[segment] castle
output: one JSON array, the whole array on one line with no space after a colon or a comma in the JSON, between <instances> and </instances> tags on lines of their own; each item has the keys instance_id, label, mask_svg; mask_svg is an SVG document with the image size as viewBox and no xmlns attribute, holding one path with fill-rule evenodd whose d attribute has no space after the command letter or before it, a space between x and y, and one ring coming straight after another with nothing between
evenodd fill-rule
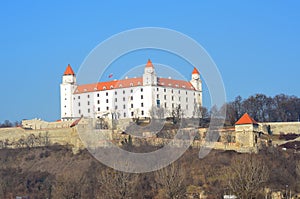
<instances>
[{"instance_id":1,"label":"castle","mask_svg":"<svg viewBox=\"0 0 300 199\"><path fill-rule=\"evenodd\" d=\"M190 81L178 80L174 80L170 78L161 78L156 75L155 68L150 59L149 59L144 69L144 73L141 77L118 80L81 85L77 85L76 80L76 76L70 65L68 65L63 75L60 86L61 106L61 120L66 121L82 117L95 118L105 118L105 117L117 119L140 118L163 118L170 117L173 110L180 108L182 111L182 117L187 118L200 117L199 109L202 104L202 83L199 72L195 67L192 72Z\"/></svg>"}]
</instances>

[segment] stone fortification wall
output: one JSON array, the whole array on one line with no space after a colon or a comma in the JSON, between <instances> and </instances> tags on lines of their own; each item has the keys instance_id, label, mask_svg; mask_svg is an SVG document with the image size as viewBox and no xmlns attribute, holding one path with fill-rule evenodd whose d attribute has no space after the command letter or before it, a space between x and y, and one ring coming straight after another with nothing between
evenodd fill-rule
<instances>
[{"instance_id":1,"label":"stone fortification wall","mask_svg":"<svg viewBox=\"0 0 300 199\"><path fill-rule=\"evenodd\" d=\"M270 126L270 130L273 135L278 135L282 133L285 134L293 133L298 134L300 134L300 122L267 122L265 123L259 123L259 131L261 131L267 134L268 134L268 126Z\"/></svg>"}]
</instances>

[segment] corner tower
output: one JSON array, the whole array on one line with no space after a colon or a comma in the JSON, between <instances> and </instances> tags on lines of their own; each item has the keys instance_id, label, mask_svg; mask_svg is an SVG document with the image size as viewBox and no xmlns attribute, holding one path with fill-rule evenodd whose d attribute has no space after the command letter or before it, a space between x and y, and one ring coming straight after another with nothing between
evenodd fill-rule
<instances>
[{"instance_id":1,"label":"corner tower","mask_svg":"<svg viewBox=\"0 0 300 199\"><path fill-rule=\"evenodd\" d=\"M154 67L150 59L148 59L148 61L145 67L143 77L143 84L144 86L151 85L157 85L157 78Z\"/></svg>"},{"instance_id":2,"label":"corner tower","mask_svg":"<svg viewBox=\"0 0 300 199\"><path fill-rule=\"evenodd\" d=\"M62 82L60 85L60 92L61 112L61 120L65 120L64 121L73 119L74 115L73 110L73 93L76 87L76 77L74 72L73 71L73 70L69 63L64 73L62 78Z\"/></svg>"},{"instance_id":3,"label":"corner tower","mask_svg":"<svg viewBox=\"0 0 300 199\"><path fill-rule=\"evenodd\" d=\"M200 76L200 74L196 67L195 66L192 72L191 79L190 83L191 83L195 90L195 104L194 110L195 108L195 113L197 113L202 105L202 82ZM200 117L202 117L201 115Z\"/></svg>"},{"instance_id":4,"label":"corner tower","mask_svg":"<svg viewBox=\"0 0 300 199\"><path fill-rule=\"evenodd\" d=\"M190 83L192 84L196 91L201 91L202 93L202 82L200 78L200 74L196 67L195 66L192 72L192 77Z\"/></svg>"}]
</instances>

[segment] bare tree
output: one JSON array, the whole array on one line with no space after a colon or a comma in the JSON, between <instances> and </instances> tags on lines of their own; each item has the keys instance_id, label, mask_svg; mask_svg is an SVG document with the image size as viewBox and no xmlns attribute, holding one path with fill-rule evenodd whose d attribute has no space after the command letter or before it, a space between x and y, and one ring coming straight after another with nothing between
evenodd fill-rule
<instances>
[{"instance_id":1,"label":"bare tree","mask_svg":"<svg viewBox=\"0 0 300 199\"><path fill-rule=\"evenodd\" d=\"M296 172L297 176L299 179L300 181L300 160L296 162Z\"/></svg>"},{"instance_id":2,"label":"bare tree","mask_svg":"<svg viewBox=\"0 0 300 199\"><path fill-rule=\"evenodd\" d=\"M133 198L136 192L136 188L138 181L138 175L136 174L129 173L118 171L108 168L104 170L103 170L98 177L98 182L100 185L99 192L97 198L101 199L103 198L118 199Z\"/></svg>"},{"instance_id":3,"label":"bare tree","mask_svg":"<svg viewBox=\"0 0 300 199\"><path fill-rule=\"evenodd\" d=\"M186 191L184 183L185 175L184 170L179 163L174 163L170 165L169 166L155 172L155 179L156 181L162 189L162 198L176 199L180 198L184 198Z\"/></svg>"},{"instance_id":4,"label":"bare tree","mask_svg":"<svg viewBox=\"0 0 300 199\"><path fill-rule=\"evenodd\" d=\"M180 104L176 106L171 112L172 117L173 121L174 125L175 124L180 121L183 116L183 109L182 111L181 106Z\"/></svg>"},{"instance_id":5,"label":"bare tree","mask_svg":"<svg viewBox=\"0 0 300 199\"><path fill-rule=\"evenodd\" d=\"M268 168L262 160L251 154L252 155L246 155L238 157L233 159L233 164L229 169L227 173L227 178L229 186L233 193L237 195L240 199L250 199L254 197L263 187L262 185L268 180L269 176L269 172Z\"/></svg>"}]
</instances>

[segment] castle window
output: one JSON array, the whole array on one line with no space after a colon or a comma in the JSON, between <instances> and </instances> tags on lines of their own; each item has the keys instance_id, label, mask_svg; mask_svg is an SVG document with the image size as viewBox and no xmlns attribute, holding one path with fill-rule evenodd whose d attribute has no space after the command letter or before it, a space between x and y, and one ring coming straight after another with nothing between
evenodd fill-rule
<instances>
[{"instance_id":1,"label":"castle window","mask_svg":"<svg viewBox=\"0 0 300 199\"><path fill-rule=\"evenodd\" d=\"M110 89L113 89L114 88L112 84L110 87Z\"/></svg>"},{"instance_id":2,"label":"castle window","mask_svg":"<svg viewBox=\"0 0 300 199\"><path fill-rule=\"evenodd\" d=\"M108 96L108 92L106 92L106 96Z\"/></svg>"},{"instance_id":3,"label":"castle window","mask_svg":"<svg viewBox=\"0 0 300 199\"><path fill-rule=\"evenodd\" d=\"M80 99L80 96L78 96L78 99Z\"/></svg>"},{"instance_id":4,"label":"castle window","mask_svg":"<svg viewBox=\"0 0 300 199\"><path fill-rule=\"evenodd\" d=\"M141 103L141 107L144 107L144 105L145 104Z\"/></svg>"},{"instance_id":5,"label":"castle window","mask_svg":"<svg viewBox=\"0 0 300 199\"><path fill-rule=\"evenodd\" d=\"M142 109L141 114L142 115L144 115L144 111Z\"/></svg>"},{"instance_id":6,"label":"castle window","mask_svg":"<svg viewBox=\"0 0 300 199\"><path fill-rule=\"evenodd\" d=\"M119 109L118 108L118 106L115 106L115 110Z\"/></svg>"},{"instance_id":7,"label":"castle window","mask_svg":"<svg viewBox=\"0 0 300 199\"><path fill-rule=\"evenodd\" d=\"M123 101L125 101L125 97L123 97Z\"/></svg>"},{"instance_id":8,"label":"castle window","mask_svg":"<svg viewBox=\"0 0 300 199\"><path fill-rule=\"evenodd\" d=\"M159 91L159 88L157 88L157 91Z\"/></svg>"},{"instance_id":9,"label":"castle window","mask_svg":"<svg viewBox=\"0 0 300 199\"><path fill-rule=\"evenodd\" d=\"M100 107L98 107L98 111L100 112Z\"/></svg>"},{"instance_id":10,"label":"castle window","mask_svg":"<svg viewBox=\"0 0 300 199\"><path fill-rule=\"evenodd\" d=\"M97 100L97 104L100 104L100 100Z\"/></svg>"},{"instance_id":11,"label":"castle window","mask_svg":"<svg viewBox=\"0 0 300 199\"><path fill-rule=\"evenodd\" d=\"M173 93L173 88L171 91L172 95Z\"/></svg>"},{"instance_id":12,"label":"castle window","mask_svg":"<svg viewBox=\"0 0 300 199\"><path fill-rule=\"evenodd\" d=\"M101 94L97 93L97 97L101 96L99 95Z\"/></svg>"},{"instance_id":13,"label":"castle window","mask_svg":"<svg viewBox=\"0 0 300 199\"><path fill-rule=\"evenodd\" d=\"M109 109L108 105L106 108L107 112Z\"/></svg>"},{"instance_id":14,"label":"castle window","mask_svg":"<svg viewBox=\"0 0 300 199\"><path fill-rule=\"evenodd\" d=\"M90 105L90 101L89 102L88 100L87 105Z\"/></svg>"},{"instance_id":15,"label":"castle window","mask_svg":"<svg viewBox=\"0 0 300 199\"><path fill-rule=\"evenodd\" d=\"M186 102L188 102L188 98L186 98Z\"/></svg>"},{"instance_id":16,"label":"castle window","mask_svg":"<svg viewBox=\"0 0 300 199\"><path fill-rule=\"evenodd\" d=\"M87 95L87 98L91 97L89 96L91 95Z\"/></svg>"},{"instance_id":17,"label":"castle window","mask_svg":"<svg viewBox=\"0 0 300 199\"><path fill-rule=\"evenodd\" d=\"M181 101L181 97L178 97L179 101Z\"/></svg>"},{"instance_id":18,"label":"castle window","mask_svg":"<svg viewBox=\"0 0 300 199\"><path fill-rule=\"evenodd\" d=\"M123 94L125 94L125 90L123 90Z\"/></svg>"},{"instance_id":19,"label":"castle window","mask_svg":"<svg viewBox=\"0 0 300 199\"><path fill-rule=\"evenodd\" d=\"M126 113L124 111L124 117L126 117Z\"/></svg>"},{"instance_id":20,"label":"castle window","mask_svg":"<svg viewBox=\"0 0 300 199\"><path fill-rule=\"evenodd\" d=\"M133 90L131 88L130 92L133 93Z\"/></svg>"},{"instance_id":21,"label":"castle window","mask_svg":"<svg viewBox=\"0 0 300 199\"><path fill-rule=\"evenodd\" d=\"M90 109L88 109L88 113L90 113Z\"/></svg>"},{"instance_id":22,"label":"castle window","mask_svg":"<svg viewBox=\"0 0 300 199\"><path fill-rule=\"evenodd\" d=\"M131 108L133 108L133 104L131 104Z\"/></svg>"},{"instance_id":23,"label":"castle window","mask_svg":"<svg viewBox=\"0 0 300 199\"><path fill-rule=\"evenodd\" d=\"M143 99L143 95L141 95L141 99Z\"/></svg>"},{"instance_id":24,"label":"castle window","mask_svg":"<svg viewBox=\"0 0 300 199\"><path fill-rule=\"evenodd\" d=\"M186 96L188 94L187 90L186 92Z\"/></svg>"},{"instance_id":25,"label":"castle window","mask_svg":"<svg viewBox=\"0 0 300 199\"><path fill-rule=\"evenodd\" d=\"M115 98L115 102L117 102L117 98Z\"/></svg>"},{"instance_id":26,"label":"castle window","mask_svg":"<svg viewBox=\"0 0 300 199\"><path fill-rule=\"evenodd\" d=\"M67 98L64 99L67 100Z\"/></svg>"},{"instance_id":27,"label":"castle window","mask_svg":"<svg viewBox=\"0 0 300 199\"><path fill-rule=\"evenodd\" d=\"M109 103L109 101L110 100L106 99L106 103Z\"/></svg>"},{"instance_id":28,"label":"castle window","mask_svg":"<svg viewBox=\"0 0 300 199\"><path fill-rule=\"evenodd\" d=\"M122 84L120 84L119 87L122 88Z\"/></svg>"},{"instance_id":29,"label":"castle window","mask_svg":"<svg viewBox=\"0 0 300 199\"><path fill-rule=\"evenodd\" d=\"M80 106L80 102L78 102L78 106Z\"/></svg>"},{"instance_id":30,"label":"castle window","mask_svg":"<svg viewBox=\"0 0 300 199\"><path fill-rule=\"evenodd\" d=\"M186 110L188 110L188 105L186 105Z\"/></svg>"},{"instance_id":31,"label":"castle window","mask_svg":"<svg viewBox=\"0 0 300 199\"><path fill-rule=\"evenodd\" d=\"M126 107L124 103L123 108L124 110Z\"/></svg>"},{"instance_id":32,"label":"castle window","mask_svg":"<svg viewBox=\"0 0 300 199\"><path fill-rule=\"evenodd\" d=\"M166 92L166 88L164 88L164 92Z\"/></svg>"},{"instance_id":33,"label":"castle window","mask_svg":"<svg viewBox=\"0 0 300 199\"><path fill-rule=\"evenodd\" d=\"M172 96L171 100L172 98L172 102L174 100L174 96Z\"/></svg>"},{"instance_id":34,"label":"castle window","mask_svg":"<svg viewBox=\"0 0 300 199\"><path fill-rule=\"evenodd\" d=\"M143 92L143 88L139 89L142 91L140 92Z\"/></svg>"},{"instance_id":35,"label":"castle window","mask_svg":"<svg viewBox=\"0 0 300 199\"><path fill-rule=\"evenodd\" d=\"M81 114L81 110L79 110L78 113Z\"/></svg>"},{"instance_id":36,"label":"castle window","mask_svg":"<svg viewBox=\"0 0 300 199\"><path fill-rule=\"evenodd\" d=\"M159 99L159 94L157 94L157 99Z\"/></svg>"},{"instance_id":37,"label":"castle window","mask_svg":"<svg viewBox=\"0 0 300 199\"><path fill-rule=\"evenodd\" d=\"M133 96L131 96L131 100L133 100Z\"/></svg>"},{"instance_id":38,"label":"castle window","mask_svg":"<svg viewBox=\"0 0 300 199\"><path fill-rule=\"evenodd\" d=\"M133 85L133 83L130 83L131 88Z\"/></svg>"},{"instance_id":39,"label":"castle window","mask_svg":"<svg viewBox=\"0 0 300 199\"><path fill-rule=\"evenodd\" d=\"M180 90L178 90L179 95L180 94Z\"/></svg>"},{"instance_id":40,"label":"castle window","mask_svg":"<svg viewBox=\"0 0 300 199\"><path fill-rule=\"evenodd\" d=\"M117 95L117 91L115 91L115 95Z\"/></svg>"},{"instance_id":41,"label":"castle window","mask_svg":"<svg viewBox=\"0 0 300 199\"><path fill-rule=\"evenodd\" d=\"M166 100L166 95L164 95L164 100Z\"/></svg>"},{"instance_id":42,"label":"castle window","mask_svg":"<svg viewBox=\"0 0 300 199\"><path fill-rule=\"evenodd\" d=\"M134 116L134 112L131 112L131 116L133 117Z\"/></svg>"},{"instance_id":43,"label":"castle window","mask_svg":"<svg viewBox=\"0 0 300 199\"><path fill-rule=\"evenodd\" d=\"M172 103L172 108L174 108L174 103Z\"/></svg>"},{"instance_id":44,"label":"castle window","mask_svg":"<svg viewBox=\"0 0 300 199\"><path fill-rule=\"evenodd\" d=\"M165 108L167 108L167 103L165 101Z\"/></svg>"}]
</instances>

